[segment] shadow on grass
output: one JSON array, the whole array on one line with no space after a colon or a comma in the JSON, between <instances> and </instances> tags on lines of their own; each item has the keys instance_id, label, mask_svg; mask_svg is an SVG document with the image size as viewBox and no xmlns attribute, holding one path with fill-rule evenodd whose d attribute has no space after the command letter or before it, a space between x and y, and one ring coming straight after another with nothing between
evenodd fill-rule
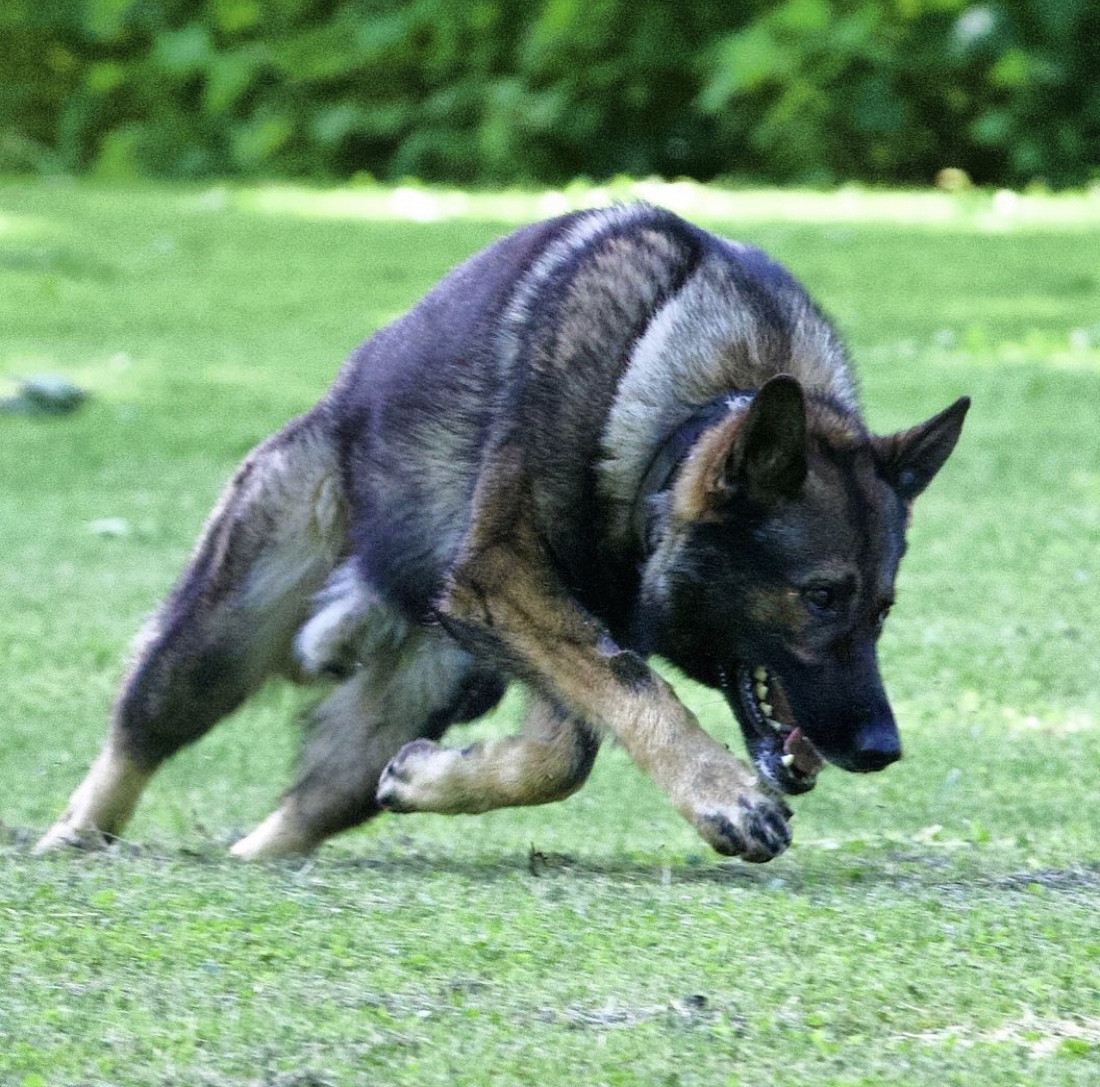
<instances>
[{"instance_id":1,"label":"shadow on grass","mask_svg":"<svg viewBox=\"0 0 1100 1087\"><path fill-rule=\"evenodd\" d=\"M463 857L437 852L419 842L404 853L389 845L375 857L346 856L296 858L245 865L226 854L227 843L211 841L198 847L177 848L121 841L104 851L69 851L40 857L33 854L36 831L0 825L0 857L42 864L129 864L176 870L183 868L263 872L291 878L328 877L336 880L376 874L390 883L446 877L479 886L514 882L518 878L546 885L557 883L605 883L626 887L722 886L766 893L806 894L860 889L885 889L922 895L934 891L942 894L989 893L1039 894L1048 893L1100 893L1100 861L1020 871L971 854L964 859L931 851L901 850L888 845L863 849L858 853L804 851L767 866L693 856L664 859L626 855L597 857L543 852L532 846L526 855L508 850L492 857Z\"/></svg>"},{"instance_id":2,"label":"shadow on grass","mask_svg":"<svg viewBox=\"0 0 1100 1087\"><path fill-rule=\"evenodd\" d=\"M498 882L524 876L541 881L568 880L647 885L707 885L799 893L855 887L879 887L917 892L977 889L1035 894L1044 891L1100 891L1100 862L1031 871L986 873L970 868L964 870L944 858L922 854L868 854L834 863L817 856L804 865L793 859L781 865L750 865L737 861L662 862L650 859L612 858L582 858L560 854L542 855L535 852L525 858L512 854L493 860L427 856L345 859L311 862L330 871L373 871L410 876L446 874L471 883Z\"/></svg>"}]
</instances>

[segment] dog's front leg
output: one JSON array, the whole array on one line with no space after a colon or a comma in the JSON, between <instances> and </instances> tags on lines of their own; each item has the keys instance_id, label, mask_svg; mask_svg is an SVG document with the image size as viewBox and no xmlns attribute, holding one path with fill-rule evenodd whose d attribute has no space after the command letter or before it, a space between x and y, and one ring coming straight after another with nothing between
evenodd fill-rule
<instances>
[{"instance_id":1,"label":"dog's front leg","mask_svg":"<svg viewBox=\"0 0 1100 1087\"><path fill-rule=\"evenodd\" d=\"M384 770L377 790L380 805L392 811L428 811L447 814L474 814L510 806L532 806L563 800L584 785L598 752L600 736L585 723L565 715L560 708L533 694L520 734L478 742L459 749L445 747L424 738L406 744Z\"/></svg>"},{"instance_id":2,"label":"dog's front leg","mask_svg":"<svg viewBox=\"0 0 1100 1087\"><path fill-rule=\"evenodd\" d=\"M439 611L444 628L470 649L523 680L568 715L614 734L642 770L651 776L704 839L719 852L759 862L778 856L790 843L787 806L760 788L751 771L704 731L668 685L639 656L616 645L598 622L579 607L547 565L532 560L530 549L495 547L483 551L457 573ZM420 796L425 808L439 810L439 775L453 773L454 752L421 748L401 751L383 775L380 803L400 811L420 810ZM468 768L462 772L467 796L472 788ZM531 767L531 780L537 780L536 767Z\"/></svg>"}]
</instances>

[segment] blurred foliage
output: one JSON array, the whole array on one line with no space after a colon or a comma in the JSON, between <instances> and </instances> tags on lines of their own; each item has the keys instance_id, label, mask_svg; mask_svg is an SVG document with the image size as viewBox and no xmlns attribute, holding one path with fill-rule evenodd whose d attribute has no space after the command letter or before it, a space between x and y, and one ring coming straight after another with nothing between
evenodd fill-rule
<instances>
[{"instance_id":1,"label":"blurred foliage","mask_svg":"<svg viewBox=\"0 0 1100 1087\"><path fill-rule=\"evenodd\" d=\"M977 182L1077 184L1092 178L1100 162L1100 82L1094 76L1100 41L1100 8L1091 0L781 0L676 0L211 0L6 0L0 7L0 169L171 177L276 176L340 179L355 175L487 183L652 174L826 183L841 179L925 183L944 165L965 169Z\"/></svg>"}]
</instances>

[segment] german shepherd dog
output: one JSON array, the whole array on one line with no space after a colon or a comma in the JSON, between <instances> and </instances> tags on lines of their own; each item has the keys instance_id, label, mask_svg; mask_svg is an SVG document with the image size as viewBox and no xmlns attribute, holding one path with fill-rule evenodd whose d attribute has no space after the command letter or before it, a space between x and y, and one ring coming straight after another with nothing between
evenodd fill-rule
<instances>
[{"instance_id":1,"label":"german shepherd dog","mask_svg":"<svg viewBox=\"0 0 1100 1087\"><path fill-rule=\"evenodd\" d=\"M469 813L562 800L585 782L603 736L612 735L715 851L762 863L790 844L788 796L810 790L824 761L854 772L880 771L901 756L900 738L880 679L875 646L890 605L911 504L950 456L969 404L965 397L920 426L889 437L873 437L862 423L848 357L837 333L792 276L757 249L720 239L663 210L641 204L573 214L514 231L453 271L408 313L357 348L322 401L247 456L206 524L190 565L146 630L118 699L104 750L39 848L100 844L121 833L154 769L182 746L196 740L274 675L328 686L307 733L299 776L271 815L232 848L243 859L302 853L380 811ZM725 696L744 733L752 769L707 734L647 661L654 654ZM521 732L458 749L437 744L449 726L487 713L514 679L530 694Z\"/></svg>"}]
</instances>

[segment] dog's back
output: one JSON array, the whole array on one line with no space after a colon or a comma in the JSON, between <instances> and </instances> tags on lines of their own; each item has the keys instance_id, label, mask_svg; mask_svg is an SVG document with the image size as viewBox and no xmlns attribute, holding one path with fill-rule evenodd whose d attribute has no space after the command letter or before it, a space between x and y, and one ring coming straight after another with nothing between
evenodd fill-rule
<instances>
[{"instance_id":1,"label":"dog's back","mask_svg":"<svg viewBox=\"0 0 1100 1087\"><path fill-rule=\"evenodd\" d=\"M366 580L411 616L427 615L466 533L479 473L500 445L518 442L532 470L525 473L549 546L584 600L611 607L636 549L630 530L631 508L655 446L691 414L724 393L751 392L779 372L795 375L809 392L825 394L855 411L854 387L843 345L794 277L756 248L720 240L668 212L644 204L572 214L510 234L453 271L405 316L377 333L353 354L329 396L330 411L339 424L341 459L351 506L354 549Z\"/></svg>"}]
</instances>

